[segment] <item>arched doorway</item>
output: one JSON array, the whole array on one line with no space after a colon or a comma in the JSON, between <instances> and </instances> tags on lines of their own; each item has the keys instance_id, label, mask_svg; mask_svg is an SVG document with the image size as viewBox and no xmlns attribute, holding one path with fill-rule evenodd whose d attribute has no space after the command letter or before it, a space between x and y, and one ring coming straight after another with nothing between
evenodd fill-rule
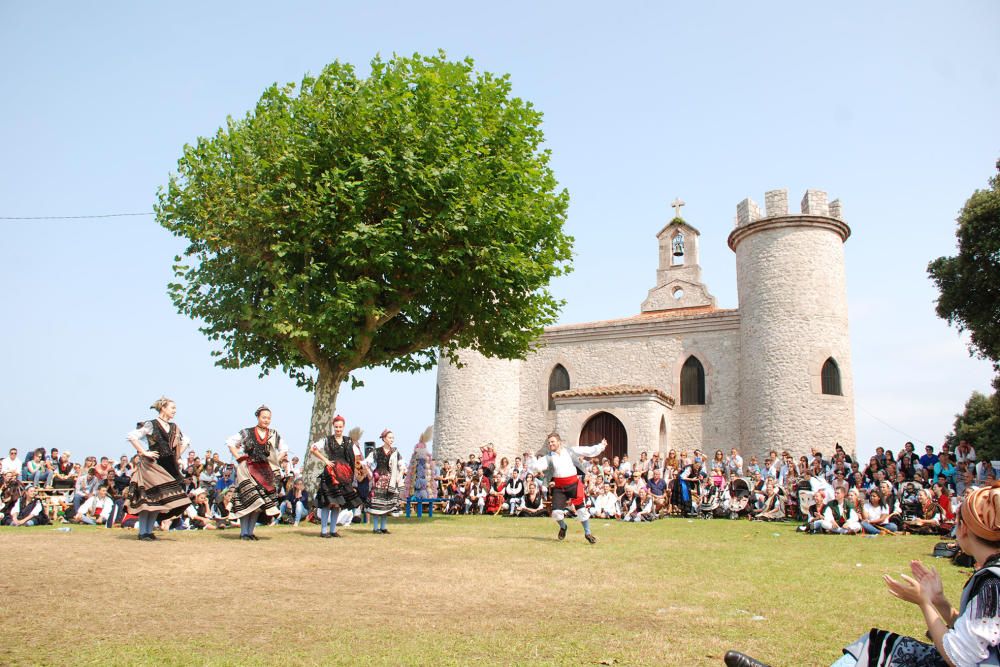
<instances>
[{"instance_id":1,"label":"arched doorway","mask_svg":"<svg viewBox=\"0 0 1000 667\"><path fill-rule=\"evenodd\" d=\"M608 446L599 456L608 458L612 461L614 456L621 457L628 454L627 432L621 421L611 414L606 412L599 412L591 417L582 428L579 439L579 445L590 445L598 443L603 439L608 440Z\"/></svg>"}]
</instances>

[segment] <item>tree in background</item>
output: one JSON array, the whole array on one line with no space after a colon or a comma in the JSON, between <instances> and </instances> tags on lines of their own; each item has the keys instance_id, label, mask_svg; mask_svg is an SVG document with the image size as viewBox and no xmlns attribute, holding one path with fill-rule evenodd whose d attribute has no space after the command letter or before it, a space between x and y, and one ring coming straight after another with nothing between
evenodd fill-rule
<instances>
[{"instance_id":1,"label":"tree in background","mask_svg":"<svg viewBox=\"0 0 1000 667\"><path fill-rule=\"evenodd\" d=\"M970 334L970 353L992 361L996 374L992 383L996 391L990 399L975 392L966 407L966 414L970 414L970 406L975 406L974 414L981 416L983 409L991 410L996 424L1000 422L1000 173L990 179L988 189L975 191L966 203L957 220L958 254L954 257L941 257L929 263L928 272L940 291L936 309L938 316ZM973 437L968 437L977 449L996 446L996 439L979 442ZM994 448L991 455L1000 459L1000 448ZM986 433L996 433L995 427L984 427ZM956 420L955 435L959 436L959 422ZM985 424L986 420L976 418L974 422ZM1000 172L1000 159L995 165Z\"/></svg>"},{"instance_id":2,"label":"tree in background","mask_svg":"<svg viewBox=\"0 0 1000 667\"><path fill-rule=\"evenodd\" d=\"M965 440L974 446L979 460L987 459L992 460L1000 459L1000 417L997 413L995 406L997 395L989 397L979 392L974 392L966 403L964 412L956 416L953 431L947 438L953 450L961 440Z\"/></svg>"},{"instance_id":3,"label":"tree in background","mask_svg":"<svg viewBox=\"0 0 1000 667\"><path fill-rule=\"evenodd\" d=\"M541 113L511 93L510 77L476 72L472 61L449 62L442 51L434 56L375 58L368 77L360 78L351 65L335 62L296 85L270 86L245 118L228 121L215 135L185 146L178 168L158 194L157 221L191 244L176 259L169 293L179 311L203 323L199 329L222 348L213 352L222 368L260 367L262 377L278 367L314 394L310 440L327 435L339 389L356 369L378 367L408 372L433 368L439 353L454 361L458 348L472 348L490 357L521 358L546 326L555 322L561 303L547 291L551 278L569 272L572 238L563 233L569 194L559 189L542 144ZM307 467L315 471L315 458L306 456Z\"/></svg>"}]
</instances>

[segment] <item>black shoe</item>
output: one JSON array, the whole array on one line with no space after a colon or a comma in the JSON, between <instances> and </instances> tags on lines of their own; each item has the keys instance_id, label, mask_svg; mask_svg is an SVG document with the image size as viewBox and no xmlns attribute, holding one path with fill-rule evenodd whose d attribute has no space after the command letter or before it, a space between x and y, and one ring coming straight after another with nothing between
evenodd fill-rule
<instances>
[{"instance_id":1,"label":"black shoe","mask_svg":"<svg viewBox=\"0 0 1000 667\"><path fill-rule=\"evenodd\" d=\"M252 541L252 537L248 535L241 535L240 538L243 541Z\"/></svg>"},{"instance_id":2,"label":"black shoe","mask_svg":"<svg viewBox=\"0 0 1000 667\"><path fill-rule=\"evenodd\" d=\"M256 535L252 534L248 535L248 536L251 541L258 541L259 539Z\"/></svg>"},{"instance_id":3,"label":"black shoe","mask_svg":"<svg viewBox=\"0 0 1000 667\"><path fill-rule=\"evenodd\" d=\"M322 538L327 539L325 538L329 538L332 536L328 533L321 533L320 536Z\"/></svg>"},{"instance_id":4,"label":"black shoe","mask_svg":"<svg viewBox=\"0 0 1000 667\"><path fill-rule=\"evenodd\" d=\"M143 541L150 541L154 539L151 535L147 534L142 534L138 535L138 540Z\"/></svg>"},{"instance_id":5,"label":"black shoe","mask_svg":"<svg viewBox=\"0 0 1000 667\"><path fill-rule=\"evenodd\" d=\"M147 539L150 540L155 541L159 539L154 533L150 532L151 533L147 533Z\"/></svg>"},{"instance_id":6,"label":"black shoe","mask_svg":"<svg viewBox=\"0 0 1000 667\"><path fill-rule=\"evenodd\" d=\"M329 534L328 533L328 537L335 538L340 538L341 536L342 535L338 532L333 532Z\"/></svg>"},{"instance_id":7,"label":"black shoe","mask_svg":"<svg viewBox=\"0 0 1000 667\"><path fill-rule=\"evenodd\" d=\"M727 667L769 667L768 665L742 653L735 651L728 651L724 657L724 662Z\"/></svg>"},{"instance_id":8,"label":"black shoe","mask_svg":"<svg viewBox=\"0 0 1000 667\"><path fill-rule=\"evenodd\" d=\"M390 534L390 531L387 529L381 529L380 532L382 534Z\"/></svg>"},{"instance_id":9,"label":"black shoe","mask_svg":"<svg viewBox=\"0 0 1000 667\"><path fill-rule=\"evenodd\" d=\"M558 540L564 540L566 536L567 532L567 528L565 527L560 527L558 534Z\"/></svg>"},{"instance_id":10,"label":"black shoe","mask_svg":"<svg viewBox=\"0 0 1000 667\"><path fill-rule=\"evenodd\" d=\"M597 540L596 537L589 533L585 535L585 538L589 544L596 544Z\"/></svg>"}]
</instances>

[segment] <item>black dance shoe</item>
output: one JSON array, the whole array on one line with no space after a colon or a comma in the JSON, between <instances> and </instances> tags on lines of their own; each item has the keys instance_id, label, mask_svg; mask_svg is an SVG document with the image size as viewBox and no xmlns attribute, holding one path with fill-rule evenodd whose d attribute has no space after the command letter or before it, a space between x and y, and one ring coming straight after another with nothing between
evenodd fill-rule
<instances>
[{"instance_id":1,"label":"black dance shoe","mask_svg":"<svg viewBox=\"0 0 1000 667\"><path fill-rule=\"evenodd\" d=\"M558 540L564 540L566 536L567 532L567 528L565 527L560 527L558 534Z\"/></svg>"},{"instance_id":2,"label":"black dance shoe","mask_svg":"<svg viewBox=\"0 0 1000 667\"><path fill-rule=\"evenodd\" d=\"M390 534L390 531L387 529L381 529L380 532L382 534Z\"/></svg>"},{"instance_id":3,"label":"black dance shoe","mask_svg":"<svg viewBox=\"0 0 1000 667\"><path fill-rule=\"evenodd\" d=\"M242 535L241 534L240 539L243 541L252 541L252 537L249 535L244 535L246 534Z\"/></svg>"},{"instance_id":4,"label":"black dance shoe","mask_svg":"<svg viewBox=\"0 0 1000 667\"><path fill-rule=\"evenodd\" d=\"M251 541L258 541L259 539L256 535L252 534L248 535L248 536Z\"/></svg>"},{"instance_id":5,"label":"black dance shoe","mask_svg":"<svg viewBox=\"0 0 1000 667\"><path fill-rule=\"evenodd\" d=\"M724 655L724 662L727 667L769 667L768 665L740 652L730 650Z\"/></svg>"},{"instance_id":6,"label":"black dance shoe","mask_svg":"<svg viewBox=\"0 0 1000 667\"><path fill-rule=\"evenodd\" d=\"M158 540L159 539L154 533L150 532L151 533L147 533L147 539L154 541Z\"/></svg>"},{"instance_id":7,"label":"black dance shoe","mask_svg":"<svg viewBox=\"0 0 1000 667\"><path fill-rule=\"evenodd\" d=\"M326 539L331 537L332 536L328 533L322 533L321 532L320 537Z\"/></svg>"},{"instance_id":8,"label":"black dance shoe","mask_svg":"<svg viewBox=\"0 0 1000 667\"><path fill-rule=\"evenodd\" d=\"M147 534L142 534L138 535L138 540L141 541L151 541L154 539L151 535Z\"/></svg>"},{"instance_id":9,"label":"black dance shoe","mask_svg":"<svg viewBox=\"0 0 1000 667\"><path fill-rule=\"evenodd\" d=\"M597 540L596 537L589 533L585 535L585 538L589 544L596 544Z\"/></svg>"},{"instance_id":10,"label":"black dance shoe","mask_svg":"<svg viewBox=\"0 0 1000 667\"><path fill-rule=\"evenodd\" d=\"M333 532L329 534L328 533L328 537L335 538L339 538L343 536L338 532Z\"/></svg>"}]
</instances>

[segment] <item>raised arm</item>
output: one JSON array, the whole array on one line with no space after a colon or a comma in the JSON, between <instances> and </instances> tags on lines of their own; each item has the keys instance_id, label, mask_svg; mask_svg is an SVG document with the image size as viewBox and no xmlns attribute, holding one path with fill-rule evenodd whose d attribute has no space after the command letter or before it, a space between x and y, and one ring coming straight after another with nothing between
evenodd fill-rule
<instances>
[{"instance_id":1,"label":"raised arm","mask_svg":"<svg viewBox=\"0 0 1000 667\"><path fill-rule=\"evenodd\" d=\"M593 457L598 455L605 450L608 444L606 439L602 439L600 443L594 445L584 446L577 446L572 448L572 451L579 456L586 457Z\"/></svg>"}]
</instances>

